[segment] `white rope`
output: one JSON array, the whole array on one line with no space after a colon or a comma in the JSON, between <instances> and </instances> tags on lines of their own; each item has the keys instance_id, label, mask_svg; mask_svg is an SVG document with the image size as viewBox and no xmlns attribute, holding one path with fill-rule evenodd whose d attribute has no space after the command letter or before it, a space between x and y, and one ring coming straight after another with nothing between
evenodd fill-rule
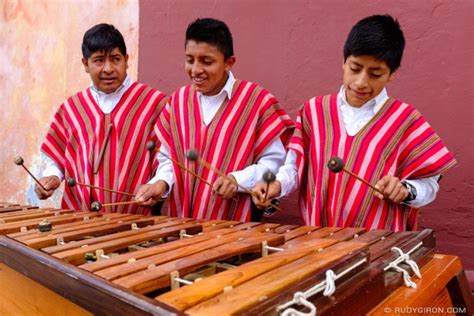
<instances>
[{"instance_id":1,"label":"white rope","mask_svg":"<svg viewBox=\"0 0 474 316\"><path fill-rule=\"evenodd\" d=\"M316 315L317 307L306 299L322 291L324 296L331 296L336 290L335 281L364 263L368 260L364 258L353 265L344 270L340 273L336 275L331 269L326 271L326 279L317 284L311 288L304 292L295 292L292 300L278 306L277 311L284 311L280 314L283 316L312 316ZM293 305L302 305L311 310L307 313L302 312L292 308L288 308Z\"/></svg>"},{"instance_id":2,"label":"white rope","mask_svg":"<svg viewBox=\"0 0 474 316\"><path fill-rule=\"evenodd\" d=\"M399 253L400 257L403 257L405 263L409 265L417 277L420 278L422 277L418 266L416 262L415 261L410 259L409 254L410 253L403 253L403 252L400 248L396 247L392 247L391 251L395 251Z\"/></svg>"},{"instance_id":3,"label":"white rope","mask_svg":"<svg viewBox=\"0 0 474 316\"><path fill-rule=\"evenodd\" d=\"M177 282L187 285L193 284L193 282L188 280L179 278L180 277L176 277L173 279Z\"/></svg>"},{"instance_id":4,"label":"white rope","mask_svg":"<svg viewBox=\"0 0 474 316\"><path fill-rule=\"evenodd\" d=\"M324 296L330 296L335 292L336 288L335 283L336 277L335 273L331 270L327 270L326 273L326 285L325 289L323 293Z\"/></svg>"},{"instance_id":5,"label":"white rope","mask_svg":"<svg viewBox=\"0 0 474 316\"><path fill-rule=\"evenodd\" d=\"M266 247L267 249L272 251L279 252L284 251L284 249L282 248L267 246Z\"/></svg>"},{"instance_id":6,"label":"white rope","mask_svg":"<svg viewBox=\"0 0 474 316\"><path fill-rule=\"evenodd\" d=\"M297 310L293 308L289 308L285 310L282 314L282 316L315 316L317 312L317 310L316 306L307 300L305 294L302 292L296 292L294 295L294 299L298 305L302 305L311 310L307 313L305 313Z\"/></svg>"},{"instance_id":7,"label":"white rope","mask_svg":"<svg viewBox=\"0 0 474 316\"><path fill-rule=\"evenodd\" d=\"M392 247L391 250L395 252L398 252L399 256L385 267L384 270L385 271L392 269L396 270L398 272L402 272L405 286L413 288L417 287L416 283L412 281L410 276L408 272L404 269L399 266L399 264L404 263L410 266L410 267L416 276L421 279L422 277L418 266L415 261L411 260L409 256L412 253L423 245L421 241L409 251L405 254L399 247Z\"/></svg>"}]
</instances>

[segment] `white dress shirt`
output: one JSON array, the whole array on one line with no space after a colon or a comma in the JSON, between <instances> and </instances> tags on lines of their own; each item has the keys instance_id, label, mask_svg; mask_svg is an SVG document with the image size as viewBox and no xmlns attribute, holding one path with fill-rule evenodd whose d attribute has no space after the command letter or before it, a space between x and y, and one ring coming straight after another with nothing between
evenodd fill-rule
<instances>
[{"instance_id":1,"label":"white dress shirt","mask_svg":"<svg viewBox=\"0 0 474 316\"><path fill-rule=\"evenodd\" d=\"M107 114L113 111L113 110L119 102L123 95L128 89L132 83L131 79L128 75L120 87L114 92L107 94L97 89L92 82L90 86L92 95L97 104L104 114ZM41 152L40 159L44 162L46 167L42 173L42 177L49 176L56 176L62 181L64 177L64 173L55 162L55 161L45 154Z\"/></svg>"},{"instance_id":2,"label":"white dress shirt","mask_svg":"<svg viewBox=\"0 0 474 316\"><path fill-rule=\"evenodd\" d=\"M342 86L337 97L337 105L339 106L342 116L342 120L348 135L352 136L362 129L381 108L388 98L386 89L384 89L373 99L358 108L352 106L347 102L345 92L344 86ZM439 189L438 181L439 175L427 178L420 179L404 180L416 188L417 194L416 198L408 203L412 207L419 208L428 204L434 200ZM298 177L296 163L296 153L291 149L287 155L284 165L280 168L276 178L281 184L281 192L280 197L286 196L298 189Z\"/></svg>"},{"instance_id":3,"label":"white dress shirt","mask_svg":"<svg viewBox=\"0 0 474 316\"><path fill-rule=\"evenodd\" d=\"M285 160L286 152L284 146L279 138L267 147L260 158L257 162L241 170L230 173L236 180L239 185L249 189L253 188L262 178L265 172L269 171L276 173ZM200 104L200 108L203 118L204 123L207 127L211 122L215 115L226 98L230 99L232 95L232 91L235 81L235 77L230 71L227 82L218 94L209 97L198 92ZM175 180L171 161L164 156L169 154L169 149L165 144L161 144L160 151L166 155L158 154L159 165L155 176L147 183L152 184L159 180L164 180L168 185L170 189L173 185ZM239 192L244 191L239 187Z\"/></svg>"}]
</instances>

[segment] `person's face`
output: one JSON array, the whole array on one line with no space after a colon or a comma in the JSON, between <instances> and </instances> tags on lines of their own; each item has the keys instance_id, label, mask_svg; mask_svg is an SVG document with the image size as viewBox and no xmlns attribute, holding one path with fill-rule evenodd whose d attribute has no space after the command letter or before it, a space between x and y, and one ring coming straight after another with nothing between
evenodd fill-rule
<instances>
[{"instance_id":1,"label":"person's face","mask_svg":"<svg viewBox=\"0 0 474 316\"><path fill-rule=\"evenodd\" d=\"M235 57L231 56L226 60L224 60L224 55L216 46L203 42L197 42L190 40L186 42L185 51L185 70L191 80L192 84L196 89L198 91L205 95L215 95L220 92L227 80L229 72L235 62Z\"/></svg>"},{"instance_id":2,"label":"person's face","mask_svg":"<svg viewBox=\"0 0 474 316\"><path fill-rule=\"evenodd\" d=\"M392 74L386 62L379 60L372 56L367 55L357 56L351 56L348 57L343 65L343 83L345 88L346 98L349 104L354 107L360 107L367 102L375 97L381 92L388 82L394 79L394 71Z\"/></svg>"},{"instance_id":3,"label":"person's face","mask_svg":"<svg viewBox=\"0 0 474 316\"><path fill-rule=\"evenodd\" d=\"M108 94L117 90L122 84L126 78L128 65L128 54L124 56L117 47L115 48L108 53L101 51L94 52L88 59L83 58L82 60L85 70L90 76L95 86L98 90Z\"/></svg>"}]
</instances>

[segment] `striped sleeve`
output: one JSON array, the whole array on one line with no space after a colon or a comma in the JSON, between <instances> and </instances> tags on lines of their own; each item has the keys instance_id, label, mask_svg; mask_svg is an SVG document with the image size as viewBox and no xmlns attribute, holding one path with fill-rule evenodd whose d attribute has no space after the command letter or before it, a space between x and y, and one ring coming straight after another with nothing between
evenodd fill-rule
<instances>
[{"instance_id":1,"label":"striped sleeve","mask_svg":"<svg viewBox=\"0 0 474 316\"><path fill-rule=\"evenodd\" d=\"M169 101L164 108L159 116L154 128L155 133L157 136L159 142L164 144L169 148L170 148L172 143L171 139L170 120L171 108Z\"/></svg>"},{"instance_id":2,"label":"striped sleeve","mask_svg":"<svg viewBox=\"0 0 474 316\"><path fill-rule=\"evenodd\" d=\"M413 179L430 177L441 174L456 164L456 160L450 151L446 147L439 136L417 110L413 110L413 119L411 123L407 128L401 141L403 142L402 151L400 154L401 161L399 162L397 172L402 179Z\"/></svg>"},{"instance_id":3,"label":"striped sleeve","mask_svg":"<svg viewBox=\"0 0 474 316\"><path fill-rule=\"evenodd\" d=\"M257 130L255 148L255 156L258 157L264 152L266 148L278 138L280 138L284 146L286 147L289 141L292 132L294 128L294 122L273 96L264 90L260 93L266 93L266 95L263 99L262 105L260 109L259 118L257 124Z\"/></svg>"},{"instance_id":4,"label":"striped sleeve","mask_svg":"<svg viewBox=\"0 0 474 316\"><path fill-rule=\"evenodd\" d=\"M305 155L309 152L309 142L311 130L311 123L308 121L311 116L307 115L306 111L309 110L309 101L300 107L298 115L296 120L296 124L295 128L288 145L288 149L293 150L296 154L296 164L300 181L303 174L305 174L304 169L305 169L306 159Z\"/></svg>"},{"instance_id":5,"label":"striped sleeve","mask_svg":"<svg viewBox=\"0 0 474 316\"><path fill-rule=\"evenodd\" d=\"M64 122L65 119L64 114L64 104L60 106L60 107L54 116L44 141L41 146L41 151L52 159L63 172L65 168L65 161L67 138L67 133Z\"/></svg>"}]
</instances>

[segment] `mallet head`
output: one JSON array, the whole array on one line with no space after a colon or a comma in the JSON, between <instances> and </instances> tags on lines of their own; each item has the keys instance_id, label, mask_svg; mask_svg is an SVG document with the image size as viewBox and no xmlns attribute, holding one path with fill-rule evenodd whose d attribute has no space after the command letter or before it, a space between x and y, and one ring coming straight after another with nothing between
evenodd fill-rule
<instances>
[{"instance_id":1,"label":"mallet head","mask_svg":"<svg viewBox=\"0 0 474 316\"><path fill-rule=\"evenodd\" d=\"M271 182L275 181L276 177L276 175L270 171L268 171L264 173L262 177L262 180L267 183L271 183Z\"/></svg>"},{"instance_id":2,"label":"mallet head","mask_svg":"<svg viewBox=\"0 0 474 316\"><path fill-rule=\"evenodd\" d=\"M66 184L70 187L74 187L77 183L75 179L71 177L69 177L66 182L68 183Z\"/></svg>"},{"instance_id":3,"label":"mallet head","mask_svg":"<svg viewBox=\"0 0 474 316\"><path fill-rule=\"evenodd\" d=\"M23 165L24 161L22 157L20 156L16 156L14 159L15 164L18 165Z\"/></svg>"},{"instance_id":4,"label":"mallet head","mask_svg":"<svg viewBox=\"0 0 474 316\"><path fill-rule=\"evenodd\" d=\"M344 161L339 157L333 157L328 161L327 165L329 169L333 172L337 173L343 170L344 166Z\"/></svg>"},{"instance_id":5,"label":"mallet head","mask_svg":"<svg viewBox=\"0 0 474 316\"><path fill-rule=\"evenodd\" d=\"M188 151L186 156L188 160L193 161L197 160L198 158L198 153L194 150L192 149Z\"/></svg>"},{"instance_id":6,"label":"mallet head","mask_svg":"<svg viewBox=\"0 0 474 316\"><path fill-rule=\"evenodd\" d=\"M46 219L42 221L41 221L38 226L38 230L41 232L47 232L52 230L52 223Z\"/></svg>"},{"instance_id":7,"label":"mallet head","mask_svg":"<svg viewBox=\"0 0 474 316\"><path fill-rule=\"evenodd\" d=\"M154 141L150 141L146 143L147 150L151 151L155 150L156 146L155 142Z\"/></svg>"},{"instance_id":8,"label":"mallet head","mask_svg":"<svg viewBox=\"0 0 474 316\"><path fill-rule=\"evenodd\" d=\"M97 201L93 201L95 202L92 202L91 206L91 210L97 212L101 210L102 206L103 205L99 202Z\"/></svg>"}]
</instances>

